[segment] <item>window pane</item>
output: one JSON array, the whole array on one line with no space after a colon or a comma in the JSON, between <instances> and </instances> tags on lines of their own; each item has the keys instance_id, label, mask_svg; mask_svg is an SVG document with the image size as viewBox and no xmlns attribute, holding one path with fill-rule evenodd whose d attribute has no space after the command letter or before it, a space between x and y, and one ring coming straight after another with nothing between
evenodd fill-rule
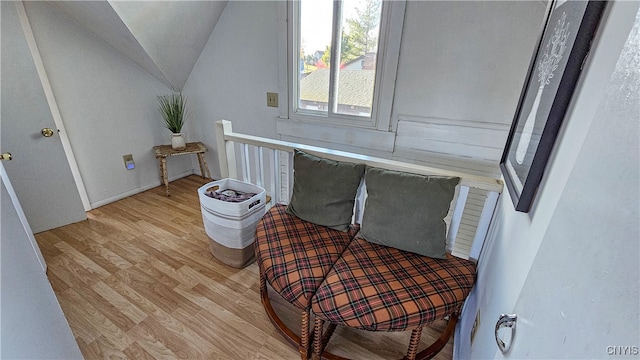
<instances>
[{"instance_id":1,"label":"window pane","mask_svg":"<svg viewBox=\"0 0 640 360\"><path fill-rule=\"evenodd\" d=\"M300 30L298 86L298 109L313 110L327 112L329 95L329 73L332 26L333 0L315 0L313 1L300 1Z\"/></svg>"},{"instance_id":2,"label":"window pane","mask_svg":"<svg viewBox=\"0 0 640 360\"><path fill-rule=\"evenodd\" d=\"M330 110L334 113L371 118L372 111L378 43L382 5L382 0L345 0L341 1L323 0L300 1L300 10L298 62L297 81L298 89L297 110L318 111L326 114ZM339 50L332 45L332 39L334 6L341 6L342 19L335 30L340 32ZM332 80L330 74L331 55L339 53L339 67L336 71L336 78ZM331 98L330 89L333 85L337 81L335 92Z\"/></svg>"},{"instance_id":3,"label":"window pane","mask_svg":"<svg viewBox=\"0 0 640 360\"><path fill-rule=\"evenodd\" d=\"M338 71L337 104L336 113L370 117L372 109L374 87L375 83L375 74L380 24L381 0L343 0L343 20L341 30L340 67Z\"/></svg>"}]
</instances>

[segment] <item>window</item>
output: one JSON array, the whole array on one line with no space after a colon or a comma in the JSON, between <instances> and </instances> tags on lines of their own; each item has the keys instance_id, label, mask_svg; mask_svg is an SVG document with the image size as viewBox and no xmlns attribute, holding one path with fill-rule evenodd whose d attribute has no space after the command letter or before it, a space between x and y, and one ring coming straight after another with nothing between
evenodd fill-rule
<instances>
[{"instance_id":1,"label":"window","mask_svg":"<svg viewBox=\"0 0 640 360\"><path fill-rule=\"evenodd\" d=\"M392 152L395 139L394 133L390 132L392 106L406 1L401 0L298 0L279 2L279 52L282 57L280 63L279 92L283 94L280 104L280 114L276 122L278 134L287 139L295 138L327 143L364 148Z\"/></svg>"},{"instance_id":2,"label":"window","mask_svg":"<svg viewBox=\"0 0 640 360\"><path fill-rule=\"evenodd\" d=\"M382 7L382 0L353 0L325 1L300 1L299 6L299 19L297 48L299 69L296 81L296 107L298 112L311 114L355 116L371 118L376 74L376 64Z\"/></svg>"}]
</instances>

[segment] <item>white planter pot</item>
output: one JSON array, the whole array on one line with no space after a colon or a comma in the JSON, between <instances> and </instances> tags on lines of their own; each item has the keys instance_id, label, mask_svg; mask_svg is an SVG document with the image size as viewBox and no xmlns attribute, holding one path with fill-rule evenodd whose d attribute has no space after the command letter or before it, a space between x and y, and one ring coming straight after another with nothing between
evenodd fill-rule
<instances>
[{"instance_id":1,"label":"white planter pot","mask_svg":"<svg viewBox=\"0 0 640 360\"><path fill-rule=\"evenodd\" d=\"M182 149L186 148L186 144L182 133L174 133L170 135L171 137L171 144L173 149Z\"/></svg>"}]
</instances>

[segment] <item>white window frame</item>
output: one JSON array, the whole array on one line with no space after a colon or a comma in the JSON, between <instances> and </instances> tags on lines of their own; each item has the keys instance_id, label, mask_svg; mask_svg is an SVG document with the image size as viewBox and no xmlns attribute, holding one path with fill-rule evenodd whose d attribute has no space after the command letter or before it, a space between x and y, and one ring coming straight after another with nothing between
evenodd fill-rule
<instances>
[{"instance_id":1,"label":"white window frame","mask_svg":"<svg viewBox=\"0 0 640 360\"><path fill-rule=\"evenodd\" d=\"M379 41L376 65L376 75L371 118L332 113L320 114L302 110L297 112L297 61L299 42L298 35L299 1L278 2L279 50L279 92L284 95L279 105L280 116L277 120L277 132L283 136L306 138L312 140L332 142L392 152L395 134L390 131L392 109L405 10L406 4L405 0L383 0L380 27Z\"/></svg>"}]
</instances>

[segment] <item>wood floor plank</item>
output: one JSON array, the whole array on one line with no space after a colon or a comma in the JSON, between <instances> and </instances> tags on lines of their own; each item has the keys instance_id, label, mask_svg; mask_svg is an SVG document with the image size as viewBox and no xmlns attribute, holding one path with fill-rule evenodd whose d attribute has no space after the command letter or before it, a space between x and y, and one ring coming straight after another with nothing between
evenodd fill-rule
<instances>
[{"instance_id":1,"label":"wood floor plank","mask_svg":"<svg viewBox=\"0 0 640 360\"><path fill-rule=\"evenodd\" d=\"M34 236L43 255L47 258L52 258L62 253L61 250L54 246L54 244L63 240L49 232L43 232L34 235Z\"/></svg>"},{"instance_id":2,"label":"wood floor plank","mask_svg":"<svg viewBox=\"0 0 640 360\"><path fill-rule=\"evenodd\" d=\"M91 288L85 287L79 287L74 289L78 294L84 300L91 304L91 306L100 312L116 326L121 330L125 332L137 324L125 315L120 310Z\"/></svg>"},{"instance_id":3,"label":"wood floor plank","mask_svg":"<svg viewBox=\"0 0 640 360\"><path fill-rule=\"evenodd\" d=\"M168 253L160 246L156 244L154 239L145 234L138 237L135 245L145 252L157 259L164 262L169 265L177 269L183 266L186 262L181 261ZM186 261L189 259L182 259Z\"/></svg>"},{"instance_id":4,"label":"wood floor plank","mask_svg":"<svg viewBox=\"0 0 640 360\"><path fill-rule=\"evenodd\" d=\"M181 283L177 280L171 277L157 269L151 264L149 260L145 260L135 265L135 267L139 269L148 275L152 277L156 281L161 283L167 287L171 289Z\"/></svg>"},{"instance_id":5,"label":"wood floor plank","mask_svg":"<svg viewBox=\"0 0 640 360\"><path fill-rule=\"evenodd\" d=\"M207 311L201 311L195 314L179 308L171 315L179 319L200 336L212 344L218 349L217 353L225 355L235 359L246 359L259 349L268 335L260 331L246 332L239 332L228 324ZM245 330L251 329L251 326L246 326Z\"/></svg>"},{"instance_id":6,"label":"wood floor plank","mask_svg":"<svg viewBox=\"0 0 640 360\"><path fill-rule=\"evenodd\" d=\"M150 316L135 327L149 334L160 341L176 355L179 359L207 359L212 351L212 345L179 322L169 316L159 319L154 316Z\"/></svg>"},{"instance_id":7,"label":"wood floor plank","mask_svg":"<svg viewBox=\"0 0 640 360\"><path fill-rule=\"evenodd\" d=\"M155 338L152 331L143 325L136 325L129 333L134 338L136 338L136 343L147 353L155 359L175 359L180 358L159 339Z\"/></svg>"},{"instance_id":8,"label":"wood floor plank","mask_svg":"<svg viewBox=\"0 0 640 360\"><path fill-rule=\"evenodd\" d=\"M242 293L231 288L222 282L209 279L204 275L194 270L189 266L181 267L180 271L198 280L199 284L193 287L195 291L204 295L215 301L218 300L223 300L225 304L235 301L236 297Z\"/></svg>"},{"instance_id":9,"label":"wood floor plank","mask_svg":"<svg viewBox=\"0 0 640 360\"><path fill-rule=\"evenodd\" d=\"M244 272L244 269L241 270L229 267L212 258L209 252L207 245L201 245L207 252L203 253L202 250L196 254L189 251L188 246L182 246L172 243L159 243L158 245L163 252L170 255L173 258L188 264L190 269L184 269L183 273L194 270L200 274L193 273L192 275L203 279L203 275L216 283L220 283L229 288L236 291L245 291L247 287L252 285L257 279L243 283L234 281L229 277L238 272Z\"/></svg>"},{"instance_id":10,"label":"wood floor plank","mask_svg":"<svg viewBox=\"0 0 640 360\"><path fill-rule=\"evenodd\" d=\"M102 358L105 359L120 359L124 360L129 358L123 351L118 350L118 346L113 343L103 336L100 336L94 343L96 344Z\"/></svg>"},{"instance_id":11,"label":"wood floor plank","mask_svg":"<svg viewBox=\"0 0 640 360\"><path fill-rule=\"evenodd\" d=\"M114 202L92 211L88 214L94 213L93 212L102 210L104 214L99 217L100 221L111 222L113 225L118 227L118 232L121 234L129 234L134 235L140 234L140 229L137 223L138 219L131 216L125 211L120 208L118 202ZM106 218L110 218L107 220Z\"/></svg>"},{"instance_id":12,"label":"wood floor plank","mask_svg":"<svg viewBox=\"0 0 640 360\"><path fill-rule=\"evenodd\" d=\"M189 228L187 227L181 228L178 223L174 222L174 219L170 217L166 217L158 216L154 214L154 216L147 215L141 218L139 225L143 226L145 232L150 234L169 239L173 236L179 238L189 233Z\"/></svg>"},{"instance_id":13,"label":"wood floor plank","mask_svg":"<svg viewBox=\"0 0 640 360\"><path fill-rule=\"evenodd\" d=\"M92 229L83 221L58 228L51 230L49 230L61 238L65 240L71 238L81 241L90 240L99 243L104 241L106 239Z\"/></svg>"},{"instance_id":14,"label":"wood floor plank","mask_svg":"<svg viewBox=\"0 0 640 360\"><path fill-rule=\"evenodd\" d=\"M151 258L145 261L152 266L157 270L163 273L173 279L177 280L180 283L178 284L190 288L198 284L198 280L194 278L187 275L187 276L179 270L189 265L184 265L179 269L175 269L165 263L154 258Z\"/></svg>"},{"instance_id":15,"label":"wood floor plank","mask_svg":"<svg viewBox=\"0 0 640 360\"><path fill-rule=\"evenodd\" d=\"M64 253L73 258L74 261L91 273L98 276L107 277L112 274L94 261L96 258L91 259L76 249L68 242L64 241L65 242L60 242L55 245L57 247Z\"/></svg>"},{"instance_id":16,"label":"wood floor plank","mask_svg":"<svg viewBox=\"0 0 640 360\"><path fill-rule=\"evenodd\" d=\"M48 264L48 276L85 359L174 359L183 358L206 359L299 359L299 353L277 331L269 320L260 301L258 266L254 263L242 269L231 268L213 257L209 248L209 239L202 224L197 188L210 181L197 176L190 176L171 183L171 196L167 197L162 186L88 212L88 220L37 234L36 239ZM378 333L339 328L329 344L340 355L357 359L389 359L403 357L411 333ZM300 310L276 296L271 297L273 306L292 330L299 332ZM444 322L425 328L419 350L425 347L444 327ZM452 340L438 356L436 360L452 359Z\"/></svg>"},{"instance_id":17,"label":"wood floor plank","mask_svg":"<svg viewBox=\"0 0 640 360\"><path fill-rule=\"evenodd\" d=\"M126 333L116 325L84 298L74 289L69 289L64 295L64 301L68 304L62 308L66 315L69 310L74 316L74 321L81 325L84 330L90 332L91 336L82 339L88 344L102 336L108 339L115 345L118 350L122 350L129 346L132 341L128 337Z\"/></svg>"},{"instance_id":18,"label":"wood floor plank","mask_svg":"<svg viewBox=\"0 0 640 360\"><path fill-rule=\"evenodd\" d=\"M148 315L156 314L163 310L153 302L121 280L116 276L112 276L112 277L105 279L104 282L115 291Z\"/></svg>"},{"instance_id":19,"label":"wood floor plank","mask_svg":"<svg viewBox=\"0 0 640 360\"><path fill-rule=\"evenodd\" d=\"M110 216L100 216L102 217L89 219L89 226L94 227L98 227L105 230L95 230L96 232L105 231L104 238L113 242L118 243L122 241L129 241L134 239L137 233L137 229L129 226L120 219L113 218ZM107 229L111 231L106 232Z\"/></svg>"},{"instance_id":20,"label":"wood floor plank","mask_svg":"<svg viewBox=\"0 0 640 360\"><path fill-rule=\"evenodd\" d=\"M207 297L194 291L190 288L188 288L182 284L174 288L174 292L175 291L199 306L203 309L207 309L209 311L217 311L221 312L223 311L227 311L225 308Z\"/></svg>"},{"instance_id":21,"label":"wood floor plank","mask_svg":"<svg viewBox=\"0 0 640 360\"><path fill-rule=\"evenodd\" d=\"M280 334L275 334L275 337L271 337L267 339L263 345L251 358L257 360L287 359L299 359L300 355L298 351L288 344L283 342L278 338Z\"/></svg>"},{"instance_id":22,"label":"wood floor plank","mask_svg":"<svg viewBox=\"0 0 640 360\"><path fill-rule=\"evenodd\" d=\"M62 242L57 244L56 247L64 246L64 244L68 244L72 248L80 252L81 254L90 259L110 274L117 272L118 270L132 266L130 262L108 249L104 247L105 243L109 243L109 241L102 243L97 243L90 241L80 241L70 238Z\"/></svg>"},{"instance_id":23,"label":"wood floor plank","mask_svg":"<svg viewBox=\"0 0 640 360\"><path fill-rule=\"evenodd\" d=\"M149 315L143 311L102 281L98 281L92 288L95 292L101 296L135 324L137 324L144 320Z\"/></svg>"},{"instance_id":24,"label":"wood floor plank","mask_svg":"<svg viewBox=\"0 0 640 360\"><path fill-rule=\"evenodd\" d=\"M142 213L147 214L150 207L157 208L170 207L172 211L154 212L151 221L159 220L174 223L183 223L185 222L191 224L194 222L194 215L199 215L199 212L195 211L193 207L176 206L181 203L175 201L175 199L152 197L131 197L128 204L137 211ZM191 230L188 226L182 226L183 230L186 234Z\"/></svg>"},{"instance_id":25,"label":"wood floor plank","mask_svg":"<svg viewBox=\"0 0 640 360\"><path fill-rule=\"evenodd\" d=\"M183 297L145 273L136 267L120 270L116 275L125 283L133 288L142 295L164 311L169 313L175 310L180 302L183 306L196 311L200 310L200 308L187 299Z\"/></svg>"},{"instance_id":26,"label":"wood floor plank","mask_svg":"<svg viewBox=\"0 0 640 360\"><path fill-rule=\"evenodd\" d=\"M81 338L75 337L82 354L85 359L99 359L103 358L98 345L96 341L93 341L89 344L85 343L85 341Z\"/></svg>"},{"instance_id":27,"label":"wood floor plank","mask_svg":"<svg viewBox=\"0 0 640 360\"><path fill-rule=\"evenodd\" d=\"M64 253L51 259L46 259L47 263L48 273L54 274L70 287L81 286L89 286L97 281L101 280L102 276L91 272L73 260L72 255L64 254Z\"/></svg>"},{"instance_id":28,"label":"wood floor plank","mask_svg":"<svg viewBox=\"0 0 640 360\"><path fill-rule=\"evenodd\" d=\"M109 217L103 216L98 217L96 216L89 216L92 214L88 214L88 220L82 225L87 227L96 233L101 235L103 237L108 238L114 240L130 240L133 236L129 233L127 231L123 231L124 229L123 224L114 220Z\"/></svg>"},{"instance_id":29,"label":"wood floor plank","mask_svg":"<svg viewBox=\"0 0 640 360\"><path fill-rule=\"evenodd\" d=\"M238 295L231 297L220 294L224 294L224 287L216 286L216 287L199 284L194 287L193 290L198 293L211 299L220 305L237 315L238 318L248 323L257 324L261 327L266 327L271 326L268 317L265 316L264 309L259 301L251 301L247 302L243 301L244 295Z\"/></svg>"},{"instance_id":30,"label":"wood floor plank","mask_svg":"<svg viewBox=\"0 0 640 360\"><path fill-rule=\"evenodd\" d=\"M101 335L100 331L93 326L89 321L89 316L82 310L76 307L72 299L73 295L73 289L69 289L63 292L57 293L58 300L67 320L78 343L83 353L84 353L83 346L87 347L95 341ZM90 352L96 351L100 352L96 349L91 349Z\"/></svg>"},{"instance_id":31,"label":"wood floor plank","mask_svg":"<svg viewBox=\"0 0 640 360\"><path fill-rule=\"evenodd\" d=\"M261 326L262 322L248 322L243 319L236 313L232 312L227 309L222 307L214 303L210 306L204 307L197 315L201 322L215 323L225 329L224 334L246 340L262 343L271 334L272 328ZM186 293L193 294L193 292L188 292ZM266 320L266 314L263 316ZM177 311L182 310L180 307Z\"/></svg>"},{"instance_id":32,"label":"wood floor plank","mask_svg":"<svg viewBox=\"0 0 640 360\"><path fill-rule=\"evenodd\" d=\"M123 269L132 266L132 263L127 260L111 250L104 246L106 243L110 243L110 240L104 243L99 245L89 244L89 249L97 255L95 258L100 260L97 263L106 269L111 273L118 271L113 268L119 269Z\"/></svg>"},{"instance_id":33,"label":"wood floor plank","mask_svg":"<svg viewBox=\"0 0 640 360\"><path fill-rule=\"evenodd\" d=\"M148 352L136 342L132 344L126 349L123 352L127 357L131 359L146 360L155 360L156 358Z\"/></svg>"},{"instance_id":34,"label":"wood floor plank","mask_svg":"<svg viewBox=\"0 0 640 360\"><path fill-rule=\"evenodd\" d=\"M53 271L49 272L47 269L47 275L50 283L55 293L61 293L65 291L71 287L55 273Z\"/></svg>"},{"instance_id":35,"label":"wood floor plank","mask_svg":"<svg viewBox=\"0 0 640 360\"><path fill-rule=\"evenodd\" d=\"M129 241L114 241L110 240L101 245L105 248L109 250L131 264L134 264L145 260L151 257L150 254L144 251L137 246L133 244ZM131 240L135 242L135 238Z\"/></svg>"}]
</instances>

